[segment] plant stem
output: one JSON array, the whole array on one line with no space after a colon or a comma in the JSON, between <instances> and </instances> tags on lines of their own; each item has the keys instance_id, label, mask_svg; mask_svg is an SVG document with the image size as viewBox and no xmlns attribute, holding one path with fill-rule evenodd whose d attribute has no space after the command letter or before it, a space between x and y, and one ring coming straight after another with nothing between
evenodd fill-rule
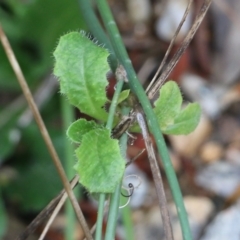
<instances>
[{"instance_id":1,"label":"plant stem","mask_svg":"<svg viewBox=\"0 0 240 240\"><path fill-rule=\"evenodd\" d=\"M116 229L116 225L118 214L119 205L120 199L120 195L122 182L120 182L117 186L113 194L111 195L110 202L109 212L107 225L105 238L103 239L107 240L111 240L114 239Z\"/></svg>"},{"instance_id":2,"label":"plant stem","mask_svg":"<svg viewBox=\"0 0 240 240\"><path fill-rule=\"evenodd\" d=\"M102 226L104 214L104 205L106 197L107 196L103 193L100 193L99 198L98 210L97 219L96 227L95 240L101 240L102 238Z\"/></svg>"},{"instance_id":3,"label":"plant stem","mask_svg":"<svg viewBox=\"0 0 240 240\"><path fill-rule=\"evenodd\" d=\"M131 214L130 206L128 205L126 206L122 209L122 215L123 223L125 231L125 240L131 240L135 239L134 236L133 228L133 224Z\"/></svg>"},{"instance_id":4,"label":"plant stem","mask_svg":"<svg viewBox=\"0 0 240 240\"><path fill-rule=\"evenodd\" d=\"M150 135L148 131L147 125L144 117L141 111L137 109L136 112L136 117L138 124L141 129L142 135L144 140L148 155L148 157L152 173L153 178L155 183L155 186L159 203L163 226L164 231L166 240L173 240L173 236L171 223L169 213L167 207L167 202L166 198L162 179L160 170L157 161L155 153Z\"/></svg>"},{"instance_id":5,"label":"plant stem","mask_svg":"<svg viewBox=\"0 0 240 240\"><path fill-rule=\"evenodd\" d=\"M83 0L79 0L79 2L81 14L83 17L88 27L91 32L97 39L97 41L98 41L106 47L110 52L109 60L110 66L113 72L115 71L118 65L118 62L114 52L111 44L108 38L102 28L102 27L97 18L94 11L93 10L92 5L90 0L89 1Z\"/></svg>"},{"instance_id":6,"label":"plant stem","mask_svg":"<svg viewBox=\"0 0 240 240\"><path fill-rule=\"evenodd\" d=\"M118 62L115 55L110 42L102 28L92 8L91 3L90 1L83 0L79 0L80 8L83 17L89 29L94 35L100 43L103 43L109 50L111 54L110 53L109 59L110 65L113 72L117 69L117 66ZM119 94L122 88L124 81L119 81L116 86L116 89L113 97L112 102L110 107L108 120L106 126L106 128L111 129L113 124L114 116L115 111ZM105 194L100 194L99 201L98 215L97 219L96 230L95 238L96 240L100 240L102 235L102 226L104 211Z\"/></svg>"},{"instance_id":7,"label":"plant stem","mask_svg":"<svg viewBox=\"0 0 240 240\"><path fill-rule=\"evenodd\" d=\"M76 218L74 212L74 211L69 200L67 200L65 206L66 220L65 235L65 239L70 240L74 240L74 235ZM70 178L74 176L75 172L73 168L74 162L75 160L73 154L74 150L74 146L73 145L69 140L70 139L65 138L64 145L65 151L65 155L64 159L66 160L65 163L65 171L68 178ZM66 101L66 99L61 97L61 109L63 122L63 126L64 136L66 135L66 131L67 129L74 120L74 110L72 106ZM74 191L75 195L79 195L76 191L77 190Z\"/></svg>"},{"instance_id":8,"label":"plant stem","mask_svg":"<svg viewBox=\"0 0 240 240\"><path fill-rule=\"evenodd\" d=\"M198 15L197 16L192 26L187 35L176 52L173 57L164 70L151 89L149 89L148 94L149 99L151 100L159 90L161 86L162 86L166 79L169 75L178 62L190 43L204 18L204 17L208 10L211 4L212 0L205 0L202 5Z\"/></svg>"},{"instance_id":9,"label":"plant stem","mask_svg":"<svg viewBox=\"0 0 240 240\"><path fill-rule=\"evenodd\" d=\"M121 191L122 182L120 182L116 188L114 193L111 195L109 212L107 226L105 240L110 240L114 239L116 228L117 219L119 210L120 195ZM127 144L127 140L128 138L126 133L124 133L121 137L119 143L120 147L121 145L121 150L122 156L126 159ZM123 115L128 115L130 109L125 107L123 107L122 112Z\"/></svg>"},{"instance_id":10,"label":"plant stem","mask_svg":"<svg viewBox=\"0 0 240 240\"><path fill-rule=\"evenodd\" d=\"M177 178L170 159L166 145L158 124L157 119L153 111L150 103L145 93L145 92L137 78L137 77L122 41L122 40L111 12L107 3L105 0L96 0L100 14L103 20L105 26L109 35L112 45L117 57L121 63L124 67L127 73L129 81L129 85L131 89L136 95L141 104L146 115L148 121L148 125L155 139L159 153L163 162L164 167L173 196L175 203L176 204L182 230L183 238L185 240L190 240L192 239L186 210L183 201L181 192Z\"/></svg>"},{"instance_id":11,"label":"plant stem","mask_svg":"<svg viewBox=\"0 0 240 240\"><path fill-rule=\"evenodd\" d=\"M114 93L112 101L109 109L109 113L107 122L106 127L107 129L111 130L113 125L115 111L116 109L118 98L124 83L124 80L122 79L118 79L118 81L116 85L116 89ZM104 206L106 195L103 193L101 193L99 199L99 203L97 220L96 231L95 240L100 240L102 235L102 225L104 214ZM116 76L118 76L117 73Z\"/></svg>"},{"instance_id":12,"label":"plant stem","mask_svg":"<svg viewBox=\"0 0 240 240\"><path fill-rule=\"evenodd\" d=\"M115 110L116 112L117 103L121 90L123 86L124 82L123 80L119 80L116 85L116 89L113 96L111 104L109 110L109 114L106 126L107 129L111 130L113 126L114 118Z\"/></svg>"}]
</instances>

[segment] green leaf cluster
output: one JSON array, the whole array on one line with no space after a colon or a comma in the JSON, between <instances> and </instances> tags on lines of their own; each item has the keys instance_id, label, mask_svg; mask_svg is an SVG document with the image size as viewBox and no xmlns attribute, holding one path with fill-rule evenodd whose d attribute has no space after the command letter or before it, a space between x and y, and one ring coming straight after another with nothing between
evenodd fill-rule
<instances>
[{"instance_id":1,"label":"green leaf cluster","mask_svg":"<svg viewBox=\"0 0 240 240\"><path fill-rule=\"evenodd\" d=\"M117 185L120 181L123 175L125 167L125 161L121 154L119 146L118 141L111 138L111 132L102 125L97 124L93 121L88 121L84 119L79 119L70 126L67 132L68 137L74 142L81 144L76 150L76 155L78 159L75 169L80 176L80 182L89 192L94 193L112 193Z\"/></svg>"},{"instance_id":2,"label":"green leaf cluster","mask_svg":"<svg viewBox=\"0 0 240 240\"><path fill-rule=\"evenodd\" d=\"M80 176L80 183L92 193L112 193L120 181L124 171L125 161L121 155L117 140L111 139L110 130L105 128L102 124L107 121L108 114L105 110L105 104L109 101L106 96L106 88L108 83L106 79L106 75L109 70L107 59L110 53L105 49L95 44L82 32L72 32L61 37L58 46L54 52L54 56L56 61L54 73L59 79L61 92L68 98L69 102L79 109L82 112L96 119L101 121L101 124L83 119L79 119L70 126L67 132L68 137L74 142L80 145L76 151L78 161L75 168ZM169 81L160 89L160 96L154 104L154 111L157 116L160 127L165 134L187 134L195 129L200 119L200 106L196 103L190 103L186 108L182 109L182 96L178 86L175 82ZM120 95L118 99L118 104L128 98L129 94L129 90L124 90Z\"/></svg>"},{"instance_id":3,"label":"green leaf cluster","mask_svg":"<svg viewBox=\"0 0 240 240\"><path fill-rule=\"evenodd\" d=\"M163 86L160 90L160 94L159 98L155 101L154 106L154 111L156 115L161 129L163 133L168 134L173 134L177 135L188 134L194 130L197 126L199 122L201 114L201 110L198 103L190 103L182 110L182 103L183 99L179 88L175 81L169 81L163 85Z\"/></svg>"},{"instance_id":4,"label":"green leaf cluster","mask_svg":"<svg viewBox=\"0 0 240 240\"><path fill-rule=\"evenodd\" d=\"M160 90L159 98L154 102L154 111L157 117L158 122L161 130L164 134L175 135L186 135L194 131L200 121L201 113L200 105L197 103L189 103L186 107L182 109L183 99L179 88L176 82L172 81L168 81L168 82L164 84ZM136 132L140 132L139 126L135 125L131 129L131 131Z\"/></svg>"},{"instance_id":5,"label":"green leaf cluster","mask_svg":"<svg viewBox=\"0 0 240 240\"><path fill-rule=\"evenodd\" d=\"M102 122L107 122L108 114L105 110L105 104L109 101L106 96L106 88L108 83L106 79L106 75L109 70L109 66L107 60L109 53L107 50L94 44L83 32L72 32L61 37L58 45L54 53L56 61L54 70L54 74L59 78L61 93L65 94L71 104L78 108L82 112ZM67 131L68 137L74 142L80 144L76 151L78 161L75 168L80 176L80 182L90 193L112 193L122 177L125 167L125 162L120 152L118 141L111 138L110 130L104 128L102 124L98 124L93 121L88 121L84 119L79 119L71 125ZM128 97L129 91L123 91L118 100L118 104Z\"/></svg>"}]
</instances>

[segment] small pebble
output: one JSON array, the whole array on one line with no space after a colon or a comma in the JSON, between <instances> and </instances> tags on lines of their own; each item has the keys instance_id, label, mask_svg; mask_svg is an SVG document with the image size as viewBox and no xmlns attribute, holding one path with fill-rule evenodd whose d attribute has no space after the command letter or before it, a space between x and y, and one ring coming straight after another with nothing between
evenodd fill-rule
<instances>
[{"instance_id":1,"label":"small pebble","mask_svg":"<svg viewBox=\"0 0 240 240\"><path fill-rule=\"evenodd\" d=\"M223 155L223 149L221 145L219 143L211 141L212 142L208 142L203 145L200 151L200 156L202 160L206 163L209 163L214 162L220 159Z\"/></svg>"}]
</instances>

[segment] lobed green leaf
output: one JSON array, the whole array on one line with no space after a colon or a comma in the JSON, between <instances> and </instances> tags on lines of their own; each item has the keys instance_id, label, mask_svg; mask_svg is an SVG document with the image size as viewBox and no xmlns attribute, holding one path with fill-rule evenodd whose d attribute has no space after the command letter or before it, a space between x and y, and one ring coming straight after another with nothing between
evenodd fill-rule
<instances>
[{"instance_id":1,"label":"lobed green leaf","mask_svg":"<svg viewBox=\"0 0 240 240\"><path fill-rule=\"evenodd\" d=\"M199 104L195 103L188 104L186 108L182 110L181 108L182 102L182 96L179 88L177 84L173 81L169 81L163 85L163 86L160 90L160 95L158 99L154 104L155 106L154 111L157 116L158 121L161 129L163 133L168 134L173 134L177 135L188 134L194 130L198 124L200 119L201 111Z\"/></svg>"},{"instance_id":2,"label":"lobed green leaf","mask_svg":"<svg viewBox=\"0 0 240 240\"><path fill-rule=\"evenodd\" d=\"M170 81L166 83L165 83L160 90L160 97L155 101L154 106L155 106L154 111L158 119L159 124L161 129L165 129L168 125L173 123L175 118L179 112L181 108L182 102L182 96L178 86L174 81Z\"/></svg>"},{"instance_id":3,"label":"lobed green leaf","mask_svg":"<svg viewBox=\"0 0 240 240\"><path fill-rule=\"evenodd\" d=\"M130 90L128 89L126 90L124 90L120 93L117 103L118 104L122 102L127 99L128 95L129 97Z\"/></svg>"},{"instance_id":4,"label":"lobed green leaf","mask_svg":"<svg viewBox=\"0 0 240 240\"><path fill-rule=\"evenodd\" d=\"M82 138L82 142L80 146L76 151L78 161L75 167L76 170L80 176L80 183L91 193L112 193L117 185L121 180L124 172L125 166L125 161L121 155L119 146L118 141L111 138L110 135L110 130L105 128L103 129L95 129L85 134Z\"/></svg>"},{"instance_id":5,"label":"lobed green leaf","mask_svg":"<svg viewBox=\"0 0 240 240\"><path fill-rule=\"evenodd\" d=\"M191 133L197 126L200 120L201 114L201 109L199 104L197 103L189 103L186 108L181 111L176 117L173 124L169 126L165 129L162 131L166 134L170 134L179 135L186 134L184 135Z\"/></svg>"},{"instance_id":6,"label":"lobed green leaf","mask_svg":"<svg viewBox=\"0 0 240 240\"><path fill-rule=\"evenodd\" d=\"M54 74L59 78L61 93L66 94L67 98L69 99L70 103L79 108L81 112L100 120L105 121L107 120L107 113L104 109L104 105L107 101L106 92L105 90L108 83L106 79L106 75L109 70L107 59L109 53L107 50L96 45L85 36L83 32L72 32L61 37L58 45L54 53L56 61L54 69Z\"/></svg>"},{"instance_id":7,"label":"lobed green leaf","mask_svg":"<svg viewBox=\"0 0 240 240\"><path fill-rule=\"evenodd\" d=\"M97 128L101 128L101 125L100 125L93 121L88 121L85 119L80 119L72 123L69 127L67 131L67 135L73 142L77 143L81 143L84 134L85 134L92 130Z\"/></svg>"}]
</instances>

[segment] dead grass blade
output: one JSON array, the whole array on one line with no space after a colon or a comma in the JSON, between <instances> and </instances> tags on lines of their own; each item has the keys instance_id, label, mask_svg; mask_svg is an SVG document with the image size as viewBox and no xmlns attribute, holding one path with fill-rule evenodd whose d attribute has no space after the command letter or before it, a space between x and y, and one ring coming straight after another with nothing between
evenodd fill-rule
<instances>
[{"instance_id":1,"label":"dead grass blade","mask_svg":"<svg viewBox=\"0 0 240 240\"><path fill-rule=\"evenodd\" d=\"M43 240L46 234L54 220L64 204L67 199L67 197L68 197L66 192L65 191L61 198L53 212L44 229L40 237L39 236L39 240ZM71 188L73 189L75 187L79 180L79 176L75 176L73 180L71 182Z\"/></svg>"},{"instance_id":2,"label":"dead grass blade","mask_svg":"<svg viewBox=\"0 0 240 240\"><path fill-rule=\"evenodd\" d=\"M148 86L146 90L146 92L147 94L149 90L155 82L161 71L162 70L171 51L175 41L180 31L182 26L185 21L187 16L189 13L193 0L190 0L188 3L187 7L180 23L179 24L177 29L172 39L171 40L170 44L158 69L153 78Z\"/></svg>"},{"instance_id":3,"label":"dead grass blade","mask_svg":"<svg viewBox=\"0 0 240 240\"><path fill-rule=\"evenodd\" d=\"M149 134L146 122L143 115L140 110L136 110L136 118L142 133L143 137L146 147L148 155L150 165L153 177L158 198L159 205L162 219L165 236L166 240L174 240L173 236L170 218L168 210L166 198L162 179L160 170L157 161L153 146L152 141Z\"/></svg>"},{"instance_id":4,"label":"dead grass blade","mask_svg":"<svg viewBox=\"0 0 240 240\"><path fill-rule=\"evenodd\" d=\"M159 90L161 86L162 86L166 79L169 75L178 62L180 58L183 54L194 36L206 13L211 4L212 0L205 0L202 6L198 15L195 20L193 25L182 43L178 50L174 55L172 59L164 71L153 86L148 92L148 97L151 101L153 99L155 95Z\"/></svg>"},{"instance_id":5,"label":"dead grass blade","mask_svg":"<svg viewBox=\"0 0 240 240\"><path fill-rule=\"evenodd\" d=\"M44 140L57 170L65 188L71 202L76 213L78 219L88 240L92 240L93 239L90 233L90 231L85 220L82 212L71 188L65 173L62 165L55 149L52 142L44 123L39 112L27 83L23 74L16 58L8 40L0 23L0 40L10 63L18 81L22 89L24 95L32 112ZM22 240L25 238L17 238Z\"/></svg>"}]
</instances>

